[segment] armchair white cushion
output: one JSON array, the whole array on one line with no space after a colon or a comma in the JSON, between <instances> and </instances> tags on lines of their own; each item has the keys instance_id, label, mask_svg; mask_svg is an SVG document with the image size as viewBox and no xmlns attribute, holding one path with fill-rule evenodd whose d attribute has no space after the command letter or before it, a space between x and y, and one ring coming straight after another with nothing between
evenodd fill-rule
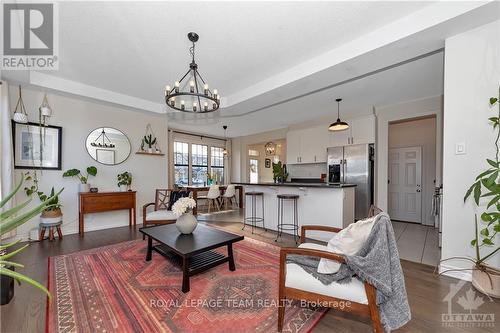
<instances>
[{"instance_id":1,"label":"armchair white cushion","mask_svg":"<svg viewBox=\"0 0 500 333\"><path fill-rule=\"evenodd\" d=\"M171 220L175 220L178 218L177 217L172 211L168 210L158 210L156 211L152 211L147 213L146 216L146 220L149 221L154 221Z\"/></svg>"},{"instance_id":2,"label":"armchair white cushion","mask_svg":"<svg viewBox=\"0 0 500 333\"><path fill-rule=\"evenodd\" d=\"M291 288L315 293L341 299L368 305L368 300L366 294L364 284L358 278L353 277L349 283L344 283L340 284L335 281L328 285L325 285L304 270L298 265L294 263L286 263L286 273L285 286Z\"/></svg>"},{"instance_id":3,"label":"armchair white cushion","mask_svg":"<svg viewBox=\"0 0 500 333\"><path fill-rule=\"evenodd\" d=\"M328 243L326 247L326 251L346 255L354 255L359 251L371 232L375 218L374 216L351 224L336 234ZM341 264L335 261L322 258L318 266L318 273L327 274L337 273Z\"/></svg>"}]
</instances>

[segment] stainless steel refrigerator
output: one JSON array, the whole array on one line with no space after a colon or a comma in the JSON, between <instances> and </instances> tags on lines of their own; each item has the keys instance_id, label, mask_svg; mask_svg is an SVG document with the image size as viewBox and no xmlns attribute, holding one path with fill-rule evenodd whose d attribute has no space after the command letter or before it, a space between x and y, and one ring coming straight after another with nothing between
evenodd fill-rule
<instances>
[{"instance_id":1,"label":"stainless steel refrigerator","mask_svg":"<svg viewBox=\"0 0 500 333\"><path fill-rule=\"evenodd\" d=\"M370 206L373 202L374 194L374 144L360 144L358 145L353 145L337 147L332 147L327 149L328 161L328 182L332 184L355 184L355 219L358 220L366 217Z\"/></svg>"}]
</instances>

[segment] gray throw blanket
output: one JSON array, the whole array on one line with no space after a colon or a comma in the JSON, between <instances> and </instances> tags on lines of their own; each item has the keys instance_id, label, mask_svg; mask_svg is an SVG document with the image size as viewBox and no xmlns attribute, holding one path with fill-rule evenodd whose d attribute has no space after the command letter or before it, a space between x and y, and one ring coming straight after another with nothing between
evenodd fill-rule
<instances>
[{"instance_id":1,"label":"gray throw blanket","mask_svg":"<svg viewBox=\"0 0 500 333\"><path fill-rule=\"evenodd\" d=\"M357 254L350 256L344 256L347 264L342 264L339 271L333 274L322 274L317 272L319 258L305 256L289 255L286 261L298 264L307 272L326 285L330 284L334 281L338 283L348 283L355 274L361 281L371 283L377 290L376 299L382 323L386 331L394 330L406 324L411 318L411 314L406 293L404 277L401 266L393 229L389 216L385 212L376 216L372 230L365 243Z\"/></svg>"}]
</instances>

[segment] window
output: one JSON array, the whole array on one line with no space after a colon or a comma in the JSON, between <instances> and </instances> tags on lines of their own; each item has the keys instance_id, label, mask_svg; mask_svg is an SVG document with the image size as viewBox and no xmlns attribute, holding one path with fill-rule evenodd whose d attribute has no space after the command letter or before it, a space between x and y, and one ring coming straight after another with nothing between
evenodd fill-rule
<instances>
[{"instance_id":1,"label":"window","mask_svg":"<svg viewBox=\"0 0 500 333\"><path fill-rule=\"evenodd\" d=\"M207 186L207 173L212 174L214 181L218 184L224 183L225 163L224 148L223 143L213 142L202 143L197 137L193 137L192 141L188 138L184 137L174 138L173 151L173 163L174 167L170 170L174 184L181 186Z\"/></svg>"},{"instance_id":2,"label":"window","mask_svg":"<svg viewBox=\"0 0 500 333\"><path fill-rule=\"evenodd\" d=\"M204 185L206 181L207 177L208 169L208 146L196 144L191 145L192 169L192 185Z\"/></svg>"},{"instance_id":3,"label":"window","mask_svg":"<svg viewBox=\"0 0 500 333\"><path fill-rule=\"evenodd\" d=\"M212 145L211 150L211 173L215 181L219 183L224 183L224 148L218 147L213 147Z\"/></svg>"},{"instance_id":4,"label":"window","mask_svg":"<svg viewBox=\"0 0 500 333\"><path fill-rule=\"evenodd\" d=\"M188 185L189 179L189 160L188 143L180 142L174 142L174 181L176 185Z\"/></svg>"}]
</instances>

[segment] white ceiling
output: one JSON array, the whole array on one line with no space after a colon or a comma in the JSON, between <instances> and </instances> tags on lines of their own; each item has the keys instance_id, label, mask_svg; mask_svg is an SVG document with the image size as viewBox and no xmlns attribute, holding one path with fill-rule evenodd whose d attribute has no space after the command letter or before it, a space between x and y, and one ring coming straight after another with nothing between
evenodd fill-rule
<instances>
[{"instance_id":1,"label":"white ceiling","mask_svg":"<svg viewBox=\"0 0 500 333\"><path fill-rule=\"evenodd\" d=\"M68 2L60 4L60 64L57 76L102 88L156 102L162 103L164 86L178 80L187 70L190 62L188 32L195 30L200 36L196 51L200 72L211 85L227 96L368 32L430 4L427 2L289 2L160 2L134 3L86 2L78 3Z\"/></svg>"},{"instance_id":2,"label":"white ceiling","mask_svg":"<svg viewBox=\"0 0 500 333\"><path fill-rule=\"evenodd\" d=\"M359 80L311 94L311 92L443 47L445 37L498 18L498 2L400 2L303 2L59 2L60 62L58 72L32 73L28 76L2 71L2 77L68 93L118 104L127 108L167 113L172 127L209 134L223 135L222 124L228 124L228 136L246 135L284 127L331 114L333 98L344 97L343 114L353 116L369 113L373 107L442 94L443 53L438 53ZM196 53L199 70L209 84L224 96L222 110L204 116L172 112L163 105L163 87L180 78L188 68L190 43L185 35L193 30L200 35ZM306 96L275 106L268 106L302 95Z\"/></svg>"}]
</instances>

